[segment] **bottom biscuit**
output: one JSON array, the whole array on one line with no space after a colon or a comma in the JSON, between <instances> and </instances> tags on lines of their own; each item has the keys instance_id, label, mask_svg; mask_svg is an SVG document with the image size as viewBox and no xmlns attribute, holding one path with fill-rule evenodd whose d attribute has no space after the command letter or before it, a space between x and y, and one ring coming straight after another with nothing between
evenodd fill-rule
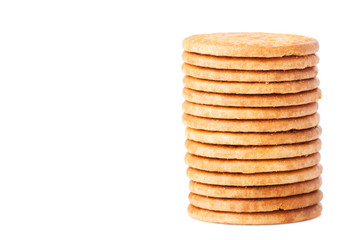
<instances>
[{"instance_id":1,"label":"bottom biscuit","mask_svg":"<svg viewBox=\"0 0 356 240\"><path fill-rule=\"evenodd\" d=\"M277 224L290 223L302 221L311 219L320 216L322 211L322 207L320 203L304 208L297 209L293 210L279 210L271 212L247 213L222 212L203 209L194 206L190 204L188 207L188 214L192 217L198 220L215 223L231 224L248 225L258 225Z\"/></svg>"}]
</instances>

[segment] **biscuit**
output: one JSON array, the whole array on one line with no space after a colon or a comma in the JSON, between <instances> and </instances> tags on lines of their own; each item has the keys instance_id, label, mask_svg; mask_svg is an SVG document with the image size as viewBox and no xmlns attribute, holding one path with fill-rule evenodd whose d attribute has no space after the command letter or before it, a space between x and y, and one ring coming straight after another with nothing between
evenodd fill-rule
<instances>
[{"instance_id":1,"label":"biscuit","mask_svg":"<svg viewBox=\"0 0 356 240\"><path fill-rule=\"evenodd\" d=\"M316 112L318 108L318 104L317 102L301 105L296 106L276 107L264 107L260 108L256 107L234 107L218 106L206 105L194 103L188 101L184 101L182 108L184 112L191 115L210 118L227 119L274 119L293 118L305 116L310 115Z\"/></svg>"},{"instance_id":2,"label":"biscuit","mask_svg":"<svg viewBox=\"0 0 356 240\"><path fill-rule=\"evenodd\" d=\"M239 94L282 94L295 93L312 90L318 87L320 83L319 79L317 78L308 79L283 82L259 83L255 82L234 82L218 81L202 79L192 77L186 75L183 79L183 83L185 87L192 89L197 90L208 92L224 93Z\"/></svg>"},{"instance_id":3,"label":"biscuit","mask_svg":"<svg viewBox=\"0 0 356 240\"><path fill-rule=\"evenodd\" d=\"M321 143L320 138L309 142L292 144L281 145L271 146L240 146L218 145L202 143L194 141L187 139L185 143L186 148L189 153L200 156L213 158L236 159L271 159L288 158L309 155L318 152L321 148Z\"/></svg>"},{"instance_id":4,"label":"biscuit","mask_svg":"<svg viewBox=\"0 0 356 240\"><path fill-rule=\"evenodd\" d=\"M206 130L211 131L234 132L276 132L305 129L314 127L318 125L320 121L320 115L317 113L303 117L282 119L264 120L242 120L220 119L207 118L203 117L199 117L191 115L184 113L182 116L182 120L185 125L190 128Z\"/></svg>"},{"instance_id":5,"label":"biscuit","mask_svg":"<svg viewBox=\"0 0 356 240\"><path fill-rule=\"evenodd\" d=\"M317 165L310 167L302 169L289 171L280 172L258 173L251 174L233 173L226 173L210 172L192 168L190 166L187 170L187 176L192 180L196 182L215 185L232 186L259 186L276 185L293 183L307 181L319 177L322 171L322 167L319 163Z\"/></svg>"},{"instance_id":6,"label":"biscuit","mask_svg":"<svg viewBox=\"0 0 356 240\"><path fill-rule=\"evenodd\" d=\"M247 173L270 172L283 171L287 171L305 168L313 166L317 164L320 160L320 154L316 153L306 156L297 157L291 158L275 159L263 160L250 160L228 159L222 159L202 157L194 155L187 153L185 156L185 163L191 167L198 169L207 171L220 172L230 172Z\"/></svg>"},{"instance_id":7,"label":"biscuit","mask_svg":"<svg viewBox=\"0 0 356 240\"><path fill-rule=\"evenodd\" d=\"M183 61L189 64L202 67L221 69L249 70L279 70L302 69L312 67L317 65L319 61L319 57L314 54L303 56L293 56L274 58L243 58L216 56L199 54L190 52L184 51L182 57Z\"/></svg>"},{"instance_id":8,"label":"biscuit","mask_svg":"<svg viewBox=\"0 0 356 240\"><path fill-rule=\"evenodd\" d=\"M322 207L320 203L304 208L297 209L293 210L280 210L269 212L242 213L230 212L225 212L208 210L199 208L194 206L190 204L188 207L188 213L191 217L201 221L216 223L230 224L249 225L256 225L277 224L290 223L303 221L315 218L321 215Z\"/></svg>"},{"instance_id":9,"label":"biscuit","mask_svg":"<svg viewBox=\"0 0 356 240\"><path fill-rule=\"evenodd\" d=\"M312 90L298 93L290 94L279 94L257 95L226 94L222 93L212 93L194 90L187 88L183 88L183 95L184 99L190 102L201 104L210 105L225 106L248 107L273 107L286 106L301 105L309 103L316 102L321 98L321 91L319 88Z\"/></svg>"},{"instance_id":10,"label":"biscuit","mask_svg":"<svg viewBox=\"0 0 356 240\"><path fill-rule=\"evenodd\" d=\"M318 71L318 67L311 67L303 69L293 70L278 70L262 71L240 70L231 70L208 68L200 67L184 63L182 66L182 72L187 75L197 78L212 80L224 81L241 82L279 82L299 80L313 78L317 76Z\"/></svg>"},{"instance_id":11,"label":"biscuit","mask_svg":"<svg viewBox=\"0 0 356 240\"><path fill-rule=\"evenodd\" d=\"M258 57L265 58L291 56L302 56L316 53L319 49L319 45L317 40L312 38L299 35L270 33L250 32L238 32L236 33L223 33L203 34L193 35L184 39L182 44L185 51L193 52L203 54L219 56L242 57Z\"/></svg>"},{"instance_id":12,"label":"biscuit","mask_svg":"<svg viewBox=\"0 0 356 240\"><path fill-rule=\"evenodd\" d=\"M302 130L294 131L271 133L242 133L222 132L210 131L194 129L187 127L185 133L186 137L191 140L204 143L226 145L272 145L289 144L296 143L305 142L317 139L321 135L322 131L320 126Z\"/></svg>"},{"instance_id":13,"label":"biscuit","mask_svg":"<svg viewBox=\"0 0 356 240\"><path fill-rule=\"evenodd\" d=\"M191 180L189 183L189 190L194 193L205 196L220 198L270 198L290 196L295 195L312 192L320 188L322 184L321 176L311 180L295 183L277 185L267 186L251 186L247 187L229 186L210 185L210 184L199 183Z\"/></svg>"},{"instance_id":14,"label":"biscuit","mask_svg":"<svg viewBox=\"0 0 356 240\"><path fill-rule=\"evenodd\" d=\"M204 196L192 193L189 194L189 200L191 204L197 207L205 209L217 211L238 212L266 212L280 210L289 210L302 208L317 204L322 200L323 195L320 189L312 192L293 196L281 197L276 198L258 199L236 199L216 198Z\"/></svg>"}]
</instances>

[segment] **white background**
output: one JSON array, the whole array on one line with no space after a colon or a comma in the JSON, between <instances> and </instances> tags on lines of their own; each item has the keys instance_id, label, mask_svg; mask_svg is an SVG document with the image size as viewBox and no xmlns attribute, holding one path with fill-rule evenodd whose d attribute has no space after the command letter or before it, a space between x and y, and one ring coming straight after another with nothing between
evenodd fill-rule
<instances>
[{"instance_id":1,"label":"white background","mask_svg":"<svg viewBox=\"0 0 356 240\"><path fill-rule=\"evenodd\" d=\"M63 1L1 1L0 6L0 239L238 239L305 239L333 237L355 239L355 166L355 117L356 57L355 11L351 1L175 1ZM234 32L255 31L300 34L317 38L320 44L319 75L324 98L320 102L323 149L322 154L324 199L322 216L317 219L296 224L268 226L234 226L199 222L189 217L186 211L188 203L188 179L185 174L187 167L184 163L184 127L181 121L182 88L181 57L181 42L186 37L196 33Z\"/></svg>"}]
</instances>

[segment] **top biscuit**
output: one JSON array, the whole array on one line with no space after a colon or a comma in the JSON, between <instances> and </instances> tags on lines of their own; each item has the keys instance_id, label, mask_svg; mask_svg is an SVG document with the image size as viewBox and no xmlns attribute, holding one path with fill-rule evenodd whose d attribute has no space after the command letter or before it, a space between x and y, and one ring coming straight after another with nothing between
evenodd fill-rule
<instances>
[{"instance_id":1,"label":"top biscuit","mask_svg":"<svg viewBox=\"0 0 356 240\"><path fill-rule=\"evenodd\" d=\"M259 57L264 58L290 56L302 56L316 53L320 47L317 40L312 38L299 35L267 33L252 33L242 32L240 33L225 33L205 34L193 35L183 40L183 47L185 51L218 56L239 57Z\"/></svg>"}]
</instances>

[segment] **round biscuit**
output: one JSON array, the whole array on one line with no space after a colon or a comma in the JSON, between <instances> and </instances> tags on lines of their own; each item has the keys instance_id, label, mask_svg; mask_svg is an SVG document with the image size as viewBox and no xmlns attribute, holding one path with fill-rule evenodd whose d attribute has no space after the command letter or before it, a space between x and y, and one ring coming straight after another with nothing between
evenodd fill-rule
<instances>
[{"instance_id":1,"label":"round biscuit","mask_svg":"<svg viewBox=\"0 0 356 240\"><path fill-rule=\"evenodd\" d=\"M219 56L244 57L258 57L265 58L291 56L302 56L316 53L319 49L319 45L316 39L304 36L291 34L264 33L258 32L231 32L229 33L221 33L201 34L193 35L184 39L182 44L185 51L193 52L203 54Z\"/></svg>"},{"instance_id":2,"label":"round biscuit","mask_svg":"<svg viewBox=\"0 0 356 240\"><path fill-rule=\"evenodd\" d=\"M307 181L319 177L322 172L322 166L319 164L307 168L289 171L279 172L257 173L252 174L234 173L226 173L210 172L197 169L189 167L187 170L187 176L192 180L196 182L215 185L230 186L264 186L286 184Z\"/></svg>"},{"instance_id":3,"label":"round biscuit","mask_svg":"<svg viewBox=\"0 0 356 240\"><path fill-rule=\"evenodd\" d=\"M201 104L209 105L224 106L247 107L271 107L288 106L301 105L316 102L320 99L322 95L320 89L318 88L308 91L290 94L279 94L257 95L250 95L218 93L214 93L199 91L187 88L183 88L183 95L184 99L190 102Z\"/></svg>"},{"instance_id":4,"label":"round biscuit","mask_svg":"<svg viewBox=\"0 0 356 240\"><path fill-rule=\"evenodd\" d=\"M308 193L298 195L283 197L272 198L262 199L235 199L217 198L204 196L193 193L189 193L189 200L191 204L197 207L205 209L217 211L238 212L267 212L279 210L289 210L302 208L317 204L322 200L323 195L320 190L315 190L315 191Z\"/></svg>"},{"instance_id":5,"label":"round biscuit","mask_svg":"<svg viewBox=\"0 0 356 240\"><path fill-rule=\"evenodd\" d=\"M189 64L202 67L221 69L249 70L279 70L302 69L312 67L317 65L319 61L319 57L314 54L303 56L293 56L274 58L249 58L227 57L219 56L207 55L184 51L182 55L183 61Z\"/></svg>"},{"instance_id":6,"label":"round biscuit","mask_svg":"<svg viewBox=\"0 0 356 240\"><path fill-rule=\"evenodd\" d=\"M318 111L318 103L316 102L302 105L281 107L236 107L216 106L193 103L188 101L184 101L182 108L184 112L191 115L210 118L225 119L276 119L293 118L305 116L313 114Z\"/></svg>"},{"instance_id":7,"label":"round biscuit","mask_svg":"<svg viewBox=\"0 0 356 240\"><path fill-rule=\"evenodd\" d=\"M189 153L200 156L205 157L215 158L230 159L249 159L253 160L264 159L272 159L287 158L303 156L312 154L320 151L321 147L321 140L317 139L309 142L282 145L270 146L241 146L219 145L202 143L194 141L187 139L185 143L186 148Z\"/></svg>"},{"instance_id":8,"label":"round biscuit","mask_svg":"<svg viewBox=\"0 0 356 240\"><path fill-rule=\"evenodd\" d=\"M302 130L282 132L270 133L239 133L210 131L195 129L187 127L185 133L186 137L191 140L204 143L224 145L254 145L252 146L261 145L271 145L290 144L311 141L317 139L321 135L322 131L321 126L311 128Z\"/></svg>"},{"instance_id":9,"label":"round biscuit","mask_svg":"<svg viewBox=\"0 0 356 240\"><path fill-rule=\"evenodd\" d=\"M245 198L249 199L256 198L272 198L289 196L301 194L311 192L316 190L320 188L322 184L321 176L313 179L301 182L295 183L277 185L267 186L251 186L247 187L229 186L223 186L207 184L196 182L191 180L189 183L189 190L194 193L204 196L214 197L219 198Z\"/></svg>"},{"instance_id":10,"label":"round biscuit","mask_svg":"<svg viewBox=\"0 0 356 240\"><path fill-rule=\"evenodd\" d=\"M196 90L208 92L222 93L241 94L282 94L295 93L312 90L318 87L320 83L319 79L317 78L308 79L283 82L272 82L268 83L252 82L236 82L218 81L196 78L186 75L183 79L183 83L185 87Z\"/></svg>"},{"instance_id":11,"label":"round biscuit","mask_svg":"<svg viewBox=\"0 0 356 240\"><path fill-rule=\"evenodd\" d=\"M222 81L243 82L281 82L299 80L313 78L317 76L318 71L318 67L311 67L303 69L291 70L277 70L263 71L241 70L230 70L209 68L201 67L188 64L184 63L182 66L182 72L187 75L197 78L212 80Z\"/></svg>"},{"instance_id":12,"label":"round biscuit","mask_svg":"<svg viewBox=\"0 0 356 240\"><path fill-rule=\"evenodd\" d=\"M310 167L316 165L320 160L320 153L316 153L305 156L279 159L257 160L226 159L210 158L193 155L194 154L187 153L185 156L185 163L189 166L197 169L214 172L249 173L269 172L286 171L295 170Z\"/></svg>"},{"instance_id":13,"label":"round biscuit","mask_svg":"<svg viewBox=\"0 0 356 240\"><path fill-rule=\"evenodd\" d=\"M307 116L295 118L280 119L264 120L247 120L225 119L215 119L211 118L199 117L184 113L182 116L182 121L186 126L191 128L211 131L234 132L278 132L294 130L298 130L310 128L314 127L318 125L320 121L320 115L317 113L312 114Z\"/></svg>"},{"instance_id":14,"label":"round biscuit","mask_svg":"<svg viewBox=\"0 0 356 240\"><path fill-rule=\"evenodd\" d=\"M269 212L245 213L227 212L215 211L204 209L199 208L194 206L190 204L188 207L188 214L193 218L202 221L214 223L230 224L243 225L255 225L278 224L291 223L303 221L312 219L320 216L322 211L322 207L320 203L304 208L297 209L293 210L280 210Z\"/></svg>"}]
</instances>

